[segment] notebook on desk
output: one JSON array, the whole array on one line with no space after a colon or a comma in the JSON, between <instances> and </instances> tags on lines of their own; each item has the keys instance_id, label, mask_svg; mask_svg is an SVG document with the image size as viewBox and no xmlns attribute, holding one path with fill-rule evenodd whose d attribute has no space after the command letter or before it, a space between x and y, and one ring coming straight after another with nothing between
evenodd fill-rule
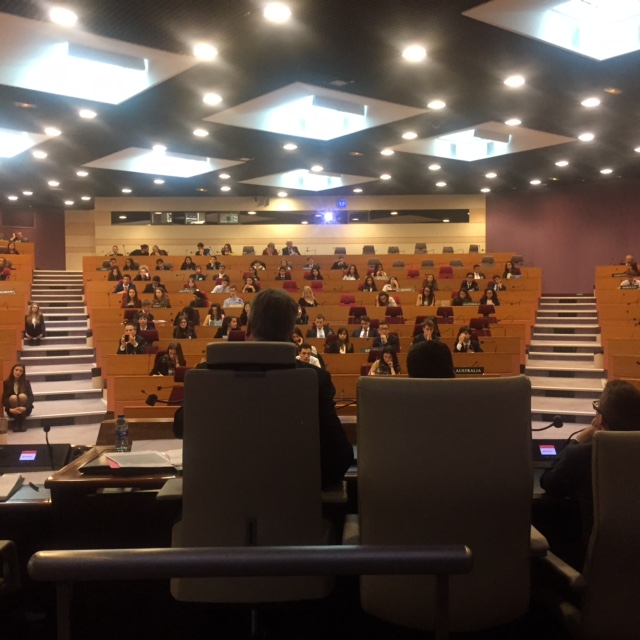
<instances>
[{"instance_id":1,"label":"notebook on desk","mask_svg":"<svg viewBox=\"0 0 640 640\"><path fill-rule=\"evenodd\" d=\"M79 470L82 473L87 475L136 476L160 474L174 475L179 472L174 465L159 456L155 463L146 463L140 466L118 466L110 457L116 453L112 451L100 455L83 465Z\"/></svg>"}]
</instances>

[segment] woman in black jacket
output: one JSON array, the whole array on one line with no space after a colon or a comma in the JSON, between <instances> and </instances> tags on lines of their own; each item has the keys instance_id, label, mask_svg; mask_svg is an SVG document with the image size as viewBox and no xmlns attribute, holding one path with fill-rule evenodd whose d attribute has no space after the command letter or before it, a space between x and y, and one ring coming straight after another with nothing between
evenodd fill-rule
<instances>
[{"instance_id":1,"label":"woman in black jacket","mask_svg":"<svg viewBox=\"0 0 640 640\"><path fill-rule=\"evenodd\" d=\"M17 362L12 368L8 378L4 381L3 386L2 403L6 413L9 417L13 419L12 430L18 432L26 431L26 418L32 413L34 401L34 397L30 383L26 377L26 370L23 364Z\"/></svg>"}]
</instances>

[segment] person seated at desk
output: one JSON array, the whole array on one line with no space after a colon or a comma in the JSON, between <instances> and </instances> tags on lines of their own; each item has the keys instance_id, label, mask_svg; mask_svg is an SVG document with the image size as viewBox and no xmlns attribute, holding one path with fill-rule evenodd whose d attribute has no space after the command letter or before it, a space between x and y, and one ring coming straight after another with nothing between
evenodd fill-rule
<instances>
[{"instance_id":1,"label":"person seated at desk","mask_svg":"<svg viewBox=\"0 0 640 640\"><path fill-rule=\"evenodd\" d=\"M124 274L121 281L117 284L113 291L114 294L121 293L125 293L131 288L136 289L135 285L132 284L131 277L129 274Z\"/></svg>"},{"instance_id":2,"label":"person seated at desk","mask_svg":"<svg viewBox=\"0 0 640 640\"><path fill-rule=\"evenodd\" d=\"M195 270L194 279L199 282L199 281L203 281L207 279L207 275L202 272L202 267L198 265Z\"/></svg>"},{"instance_id":3,"label":"person seated at desk","mask_svg":"<svg viewBox=\"0 0 640 640\"><path fill-rule=\"evenodd\" d=\"M19 243L24 242L28 242L28 239L24 236L22 231L14 231L9 241L10 242Z\"/></svg>"},{"instance_id":4,"label":"person seated at desk","mask_svg":"<svg viewBox=\"0 0 640 640\"><path fill-rule=\"evenodd\" d=\"M638 270L638 266L636 261L633 255L630 254L625 257L625 260L624 264L627 268L631 268L634 272L633 275L637 275L639 274Z\"/></svg>"},{"instance_id":5,"label":"person seated at desk","mask_svg":"<svg viewBox=\"0 0 640 640\"><path fill-rule=\"evenodd\" d=\"M496 292L502 291L506 291L507 290L507 286L502 283L502 278L498 275L494 275L492 285L491 283L490 288Z\"/></svg>"},{"instance_id":6,"label":"person seated at desk","mask_svg":"<svg viewBox=\"0 0 640 640\"><path fill-rule=\"evenodd\" d=\"M198 309L201 308L207 308L209 304L208 300L204 292L200 291L201 290L197 290L192 293L193 297L192 301L189 304L190 307Z\"/></svg>"},{"instance_id":7,"label":"person seated at desk","mask_svg":"<svg viewBox=\"0 0 640 640\"><path fill-rule=\"evenodd\" d=\"M306 331L306 338L317 338L324 339L328 335L333 334L333 330L329 326L325 324L325 319L323 314L318 314L314 321L314 326Z\"/></svg>"},{"instance_id":8,"label":"person seated at desk","mask_svg":"<svg viewBox=\"0 0 640 640\"><path fill-rule=\"evenodd\" d=\"M149 256L150 254L149 249L149 245L147 244L141 244L139 249L134 250L129 253L130 256Z\"/></svg>"},{"instance_id":9,"label":"person seated at desk","mask_svg":"<svg viewBox=\"0 0 640 640\"><path fill-rule=\"evenodd\" d=\"M436 306L436 298L430 286L425 285L422 290L417 297L416 306Z\"/></svg>"},{"instance_id":10,"label":"person seated at desk","mask_svg":"<svg viewBox=\"0 0 640 640\"><path fill-rule=\"evenodd\" d=\"M133 280L136 281L151 281L151 277L149 273L149 268L145 265L141 265L138 273Z\"/></svg>"},{"instance_id":11,"label":"person seated at desk","mask_svg":"<svg viewBox=\"0 0 640 640\"><path fill-rule=\"evenodd\" d=\"M331 267L331 270L343 270L343 271L348 269L348 264L347 264L342 256L340 256L333 264Z\"/></svg>"},{"instance_id":12,"label":"person seated at desk","mask_svg":"<svg viewBox=\"0 0 640 640\"><path fill-rule=\"evenodd\" d=\"M153 322L149 320L149 315L142 313L135 318L134 316L134 321L136 328L136 332L140 333L141 331L154 330L155 326Z\"/></svg>"},{"instance_id":13,"label":"person seated at desk","mask_svg":"<svg viewBox=\"0 0 640 640\"><path fill-rule=\"evenodd\" d=\"M480 305L487 305L500 306L500 302L497 293L491 288L487 288L484 293L480 300Z\"/></svg>"},{"instance_id":14,"label":"person seated at desk","mask_svg":"<svg viewBox=\"0 0 640 640\"><path fill-rule=\"evenodd\" d=\"M461 289L456 296L453 297L451 305L454 306L461 306L475 303L467 291L463 289Z\"/></svg>"},{"instance_id":15,"label":"person seated at desk","mask_svg":"<svg viewBox=\"0 0 640 640\"><path fill-rule=\"evenodd\" d=\"M119 252L119 248L118 245L113 245L110 253L106 254L108 256L112 256L116 257L124 255L123 254Z\"/></svg>"},{"instance_id":16,"label":"person seated at desk","mask_svg":"<svg viewBox=\"0 0 640 640\"><path fill-rule=\"evenodd\" d=\"M461 352L478 353L483 352L479 342L476 338L472 337L470 328L467 326L461 326L456 339L455 350L457 352Z\"/></svg>"},{"instance_id":17,"label":"person seated at desk","mask_svg":"<svg viewBox=\"0 0 640 640\"><path fill-rule=\"evenodd\" d=\"M382 349L381 357L373 363L369 371L368 375L373 376L392 376L399 375L401 371L400 365L398 359L396 350L392 346L387 346Z\"/></svg>"},{"instance_id":18,"label":"person seated at desk","mask_svg":"<svg viewBox=\"0 0 640 640\"><path fill-rule=\"evenodd\" d=\"M189 321L186 315L180 315L177 319L177 324L174 329L173 333L173 337L175 340L182 339L197 339L197 335L195 331L194 327L189 325Z\"/></svg>"},{"instance_id":19,"label":"person seated at desk","mask_svg":"<svg viewBox=\"0 0 640 640\"><path fill-rule=\"evenodd\" d=\"M142 294L154 294L155 290L159 288L166 293L166 287L161 281L161 277L156 275L152 277L151 282L147 284L143 290Z\"/></svg>"},{"instance_id":20,"label":"person seated at desk","mask_svg":"<svg viewBox=\"0 0 640 640\"><path fill-rule=\"evenodd\" d=\"M181 345L178 341L173 341L168 344L166 353L156 359L154 366L149 375L154 376L174 376L177 366L186 366L186 361L183 354Z\"/></svg>"},{"instance_id":21,"label":"person seated at desk","mask_svg":"<svg viewBox=\"0 0 640 640\"><path fill-rule=\"evenodd\" d=\"M382 291L389 293L390 292L397 292L400 288L399 281L395 276L391 276L386 284L382 286Z\"/></svg>"},{"instance_id":22,"label":"person seated at desk","mask_svg":"<svg viewBox=\"0 0 640 640\"><path fill-rule=\"evenodd\" d=\"M342 279L346 281L356 281L360 279L359 273L357 268L355 264L350 264L347 271L344 275Z\"/></svg>"},{"instance_id":23,"label":"person seated at desk","mask_svg":"<svg viewBox=\"0 0 640 640\"><path fill-rule=\"evenodd\" d=\"M180 288L179 293L195 293L198 289L196 282L194 277L189 277L186 284Z\"/></svg>"},{"instance_id":24,"label":"person seated at desk","mask_svg":"<svg viewBox=\"0 0 640 640\"><path fill-rule=\"evenodd\" d=\"M213 326L218 327L222 326L225 315L220 305L216 303L210 305L208 316L206 316L202 326Z\"/></svg>"},{"instance_id":25,"label":"person seated at desk","mask_svg":"<svg viewBox=\"0 0 640 640\"><path fill-rule=\"evenodd\" d=\"M209 270L213 270L218 271L222 265L220 265L222 264L218 261L216 256L210 256L208 264L206 265L206 269Z\"/></svg>"},{"instance_id":26,"label":"person seated at desk","mask_svg":"<svg viewBox=\"0 0 640 640\"><path fill-rule=\"evenodd\" d=\"M296 357L299 361L307 363L319 368L321 368L320 360L316 356L312 355L312 346L309 344L304 342L298 346L298 354Z\"/></svg>"},{"instance_id":27,"label":"person seated at desk","mask_svg":"<svg viewBox=\"0 0 640 640\"><path fill-rule=\"evenodd\" d=\"M377 286L374 279L371 275L366 276L361 290L364 292L378 292Z\"/></svg>"},{"instance_id":28,"label":"person seated at desk","mask_svg":"<svg viewBox=\"0 0 640 640\"><path fill-rule=\"evenodd\" d=\"M229 243L225 243L221 250L221 255L233 255L233 251L231 246Z\"/></svg>"},{"instance_id":29,"label":"person seated at desk","mask_svg":"<svg viewBox=\"0 0 640 640\"><path fill-rule=\"evenodd\" d=\"M154 308L171 308L170 299L162 288L157 287L154 292L151 307Z\"/></svg>"},{"instance_id":30,"label":"person seated at desk","mask_svg":"<svg viewBox=\"0 0 640 640\"><path fill-rule=\"evenodd\" d=\"M248 293L256 293L260 288L252 276L248 276L245 280L245 283L242 289L241 293L245 294Z\"/></svg>"},{"instance_id":31,"label":"person seated at desk","mask_svg":"<svg viewBox=\"0 0 640 640\"><path fill-rule=\"evenodd\" d=\"M20 254L16 247L16 243L14 242L9 242L7 246L7 253L13 255L20 255Z\"/></svg>"},{"instance_id":32,"label":"person seated at desk","mask_svg":"<svg viewBox=\"0 0 640 640\"><path fill-rule=\"evenodd\" d=\"M631 288L636 289L640 288L640 279L635 276L639 275L634 271L632 267L628 267L626 271L626 279L622 281L619 287L620 289L625 288L629 289Z\"/></svg>"},{"instance_id":33,"label":"person seated at desk","mask_svg":"<svg viewBox=\"0 0 640 640\"><path fill-rule=\"evenodd\" d=\"M326 343L325 346L325 353L338 354L354 353L354 345L350 343L347 329L344 327L339 327L337 333L337 339Z\"/></svg>"},{"instance_id":34,"label":"person seated at desk","mask_svg":"<svg viewBox=\"0 0 640 640\"><path fill-rule=\"evenodd\" d=\"M291 242L290 240L286 242L286 246L284 247L282 251L282 255L289 255L287 256L296 255L301 255L298 249L298 247L293 245L292 240Z\"/></svg>"},{"instance_id":35,"label":"person seated at desk","mask_svg":"<svg viewBox=\"0 0 640 640\"><path fill-rule=\"evenodd\" d=\"M474 279L478 280L479 279L486 279L486 277L484 273L480 272L480 265L476 264L473 267L473 269Z\"/></svg>"},{"instance_id":36,"label":"person seated at desk","mask_svg":"<svg viewBox=\"0 0 640 640\"><path fill-rule=\"evenodd\" d=\"M352 333L352 337L357 338L374 338L378 336L378 331L374 328L371 327L371 321L369 317L365 315L360 317L360 323L361 327L359 329L355 329Z\"/></svg>"},{"instance_id":37,"label":"person seated at desk","mask_svg":"<svg viewBox=\"0 0 640 640\"><path fill-rule=\"evenodd\" d=\"M262 252L263 257L264 256L271 256L278 255L278 251L275 246L274 242L270 242Z\"/></svg>"},{"instance_id":38,"label":"person seated at desk","mask_svg":"<svg viewBox=\"0 0 640 640\"><path fill-rule=\"evenodd\" d=\"M205 248L203 242L198 242L196 250L195 255L200 256L209 256L210 254L210 250L209 248Z\"/></svg>"},{"instance_id":39,"label":"person seated at desk","mask_svg":"<svg viewBox=\"0 0 640 640\"><path fill-rule=\"evenodd\" d=\"M438 283L433 274L427 274L425 279L422 284L423 290L425 286L429 286L433 293L439 290Z\"/></svg>"},{"instance_id":40,"label":"person seated at desk","mask_svg":"<svg viewBox=\"0 0 640 640\"><path fill-rule=\"evenodd\" d=\"M150 255L163 256L167 256L168 252L165 250L160 249L158 245L153 245Z\"/></svg>"},{"instance_id":41,"label":"person seated at desk","mask_svg":"<svg viewBox=\"0 0 640 640\"><path fill-rule=\"evenodd\" d=\"M456 378L451 351L447 345L441 342L433 340L429 340L413 345L407 355L407 368L409 377L414 378Z\"/></svg>"},{"instance_id":42,"label":"person seated at desk","mask_svg":"<svg viewBox=\"0 0 640 640\"><path fill-rule=\"evenodd\" d=\"M303 267L303 270L309 271L315 266L315 259L311 256L307 258L306 263Z\"/></svg>"},{"instance_id":43,"label":"person seated at desk","mask_svg":"<svg viewBox=\"0 0 640 640\"><path fill-rule=\"evenodd\" d=\"M385 272L383 267L381 263L377 263L379 264L375 267L374 274L374 279L377 280L389 280L389 275Z\"/></svg>"},{"instance_id":44,"label":"person seated at desk","mask_svg":"<svg viewBox=\"0 0 640 640\"><path fill-rule=\"evenodd\" d=\"M564 559L580 571L593 524L592 457L593 448L592 441L594 434L598 431L640 431L640 391L627 381L614 380L607 383L599 400L593 402L595 414L590 426L575 434L568 442L551 468L545 470L540 479L540 485L548 495L575 500L578 504L581 523L582 545L578 553ZM567 548L576 547L576 541L570 540Z\"/></svg>"},{"instance_id":45,"label":"person seated at desk","mask_svg":"<svg viewBox=\"0 0 640 640\"><path fill-rule=\"evenodd\" d=\"M278 269L283 268L288 271L291 271L292 267L292 264L285 259L282 259L281 261Z\"/></svg>"},{"instance_id":46,"label":"person seated at desk","mask_svg":"<svg viewBox=\"0 0 640 640\"><path fill-rule=\"evenodd\" d=\"M390 333L389 324L385 321L381 321L378 328L378 335L373 339L372 348L383 348L387 346L393 347L396 351L400 351L400 344L398 336L395 334Z\"/></svg>"},{"instance_id":47,"label":"person seated at desk","mask_svg":"<svg viewBox=\"0 0 640 640\"><path fill-rule=\"evenodd\" d=\"M133 318L133 323L138 325L139 320L142 316L146 316L147 321L149 325L148 328L151 329L155 329L154 321L154 317L151 311L151 300L144 298L141 303L141 309L135 312Z\"/></svg>"},{"instance_id":48,"label":"person seated at desk","mask_svg":"<svg viewBox=\"0 0 640 640\"><path fill-rule=\"evenodd\" d=\"M137 291L134 287L130 287L123 295L121 306L122 309L140 309L142 305Z\"/></svg>"},{"instance_id":49,"label":"person seated at desk","mask_svg":"<svg viewBox=\"0 0 640 640\"><path fill-rule=\"evenodd\" d=\"M26 423L26 418L33 412L34 398L30 383L26 376L26 369L23 364L18 363L13 366L9 375L3 383L2 404L8 417L13 420L11 428L14 432L24 432L27 430Z\"/></svg>"},{"instance_id":50,"label":"person seated at desk","mask_svg":"<svg viewBox=\"0 0 640 640\"><path fill-rule=\"evenodd\" d=\"M295 325L307 325L309 321L309 317L305 311L304 308L298 305L298 312L295 319Z\"/></svg>"},{"instance_id":51,"label":"person seated at desk","mask_svg":"<svg viewBox=\"0 0 640 640\"><path fill-rule=\"evenodd\" d=\"M120 282L122 280L123 276L118 266L113 266L110 270L107 280L110 281Z\"/></svg>"},{"instance_id":52,"label":"person seated at desk","mask_svg":"<svg viewBox=\"0 0 640 640\"><path fill-rule=\"evenodd\" d=\"M289 271L283 266L280 266L276 275L274 279L277 281L280 281L291 280L291 275Z\"/></svg>"},{"instance_id":53,"label":"person seated at desk","mask_svg":"<svg viewBox=\"0 0 640 640\"><path fill-rule=\"evenodd\" d=\"M195 271L197 265L195 264L190 256L186 256L182 264L181 265L180 270L184 270L188 271L190 270Z\"/></svg>"},{"instance_id":54,"label":"person seated at desk","mask_svg":"<svg viewBox=\"0 0 640 640\"><path fill-rule=\"evenodd\" d=\"M314 266L311 270L311 272L308 278L306 279L311 280L317 280L321 281L324 280L323 276L322 276L318 267Z\"/></svg>"},{"instance_id":55,"label":"person seated at desk","mask_svg":"<svg viewBox=\"0 0 640 640\"><path fill-rule=\"evenodd\" d=\"M238 317L228 315L224 317L222 324L216 333L214 338L221 339L228 339L229 333L232 331L237 330L241 328L239 322Z\"/></svg>"},{"instance_id":56,"label":"person seated at desk","mask_svg":"<svg viewBox=\"0 0 640 640\"><path fill-rule=\"evenodd\" d=\"M244 300L237 295L237 287L234 285L229 285L229 297L224 300L223 304L223 308L234 307L242 307L244 304Z\"/></svg>"},{"instance_id":57,"label":"person seated at desk","mask_svg":"<svg viewBox=\"0 0 640 640\"><path fill-rule=\"evenodd\" d=\"M411 344L414 345L427 341L440 341L440 338L436 330L436 325L432 318L425 318L422 323L422 332L415 335Z\"/></svg>"},{"instance_id":58,"label":"person seated at desk","mask_svg":"<svg viewBox=\"0 0 640 640\"><path fill-rule=\"evenodd\" d=\"M163 259L161 258L160 258L156 260L156 265L155 269L156 271L161 270L167 270L167 267L166 267Z\"/></svg>"},{"instance_id":59,"label":"person seated at desk","mask_svg":"<svg viewBox=\"0 0 640 640\"><path fill-rule=\"evenodd\" d=\"M397 307L398 305L395 299L389 295L389 293L385 291L380 291L376 297L376 307Z\"/></svg>"},{"instance_id":60,"label":"person seated at desk","mask_svg":"<svg viewBox=\"0 0 640 640\"><path fill-rule=\"evenodd\" d=\"M265 263L259 260L254 260L251 264L249 268L250 271L254 270L254 273L257 277L257 272L259 271L263 271L267 268Z\"/></svg>"},{"instance_id":61,"label":"person seated at desk","mask_svg":"<svg viewBox=\"0 0 640 640\"><path fill-rule=\"evenodd\" d=\"M121 355L144 354L146 345L144 339L139 335L137 335L135 326L131 323L126 323L124 333L120 340L117 353Z\"/></svg>"},{"instance_id":62,"label":"person seated at desk","mask_svg":"<svg viewBox=\"0 0 640 640\"><path fill-rule=\"evenodd\" d=\"M230 277L226 274L221 277L221 284L216 284L212 290L211 293L215 294L220 293L229 293L230 289Z\"/></svg>"},{"instance_id":63,"label":"person seated at desk","mask_svg":"<svg viewBox=\"0 0 640 640\"><path fill-rule=\"evenodd\" d=\"M507 279L521 276L521 270L517 267L515 267L511 261L506 261L504 270L502 278Z\"/></svg>"},{"instance_id":64,"label":"person seated at desk","mask_svg":"<svg viewBox=\"0 0 640 640\"><path fill-rule=\"evenodd\" d=\"M466 279L461 283L460 287L460 291L464 290L468 292L473 291L479 291L479 286L474 277L474 273L469 271L466 275Z\"/></svg>"},{"instance_id":65,"label":"person seated at desk","mask_svg":"<svg viewBox=\"0 0 640 640\"><path fill-rule=\"evenodd\" d=\"M317 307L319 304L315 297L313 291L310 286L304 286L302 291L302 295L298 301L298 305L304 308Z\"/></svg>"},{"instance_id":66,"label":"person seated at desk","mask_svg":"<svg viewBox=\"0 0 640 640\"><path fill-rule=\"evenodd\" d=\"M138 270L138 267L136 262L131 258L127 257L125 260L124 266L123 267L123 271L133 271Z\"/></svg>"},{"instance_id":67,"label":"person seated at desk","mask_svg":"<svg viewBox=\"0 0 640 640\"><path fill-rule=\"evenodd\" d=\"M248 322L248 317L250 310L251 303L249 302L245 302L244 306L239 318L240 326L242 327L246 327Z\"/></svg>"}]
</instances>

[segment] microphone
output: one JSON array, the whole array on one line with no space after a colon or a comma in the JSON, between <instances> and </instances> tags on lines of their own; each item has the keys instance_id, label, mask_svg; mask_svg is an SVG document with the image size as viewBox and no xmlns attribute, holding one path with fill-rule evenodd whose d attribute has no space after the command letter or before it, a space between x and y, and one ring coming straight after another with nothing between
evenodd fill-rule
<instances>
[{"instance_id":1,"label":"microphone","mask_svg":"<svg viewBox=\"0 0 640 640\"><path fill-rule=\"evenodd\" d=\"M546 430L552 427L558 428L562 428L565 424L559 415L554 415L552 422L548 425L544 427L540 428L532 428L531 431L537 432Z\"/></svg>"},{"instance_id":2,"label":"microphone","mask_svg":"<svg viewBox=\"0 0 640 640\"><path fill-rule=\"evenodd\" d=\"M45 434L45 438L48 451L49 459L51 465L51 469L55 471L55 467L54 460L52 445L50 443L48 435L51 427L47 425L43 425L43 430Z\"/></svg>"},{"instance_id":3,"label":"microphone","mask_svg":"<svg viewBox=\"0 0 640 640\"><path fill-rule=\"evenodd\" d=\"M167 405L168 406L183 406L183 400L176 401L172 401L160 400L157 394L153 393L148 395L145 390L141 390L141 393L147 395L147 397L145 400L145 404L149 406L154 406L158 403ZM171 389L181 385L175 385L164 387L158 386L156 390Z\"/></svg>"}]
</instances>

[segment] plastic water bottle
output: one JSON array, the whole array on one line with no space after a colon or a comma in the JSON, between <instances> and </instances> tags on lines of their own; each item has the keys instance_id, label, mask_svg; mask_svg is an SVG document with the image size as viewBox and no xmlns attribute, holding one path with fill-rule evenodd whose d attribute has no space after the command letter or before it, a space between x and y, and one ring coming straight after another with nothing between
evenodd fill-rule
<instances>
[{"instance_id":1,"label":"plastic water bottle","mask_svg":"<svg viewBox=\"0 0 640 640\"><path fill-rule=\"evenodd\" d=\"M115 426L115 450L118 452L124 452L128 451L129 444L128 427L128 423L123 414L119 414Z\"/></svg>"}]
</instances>

